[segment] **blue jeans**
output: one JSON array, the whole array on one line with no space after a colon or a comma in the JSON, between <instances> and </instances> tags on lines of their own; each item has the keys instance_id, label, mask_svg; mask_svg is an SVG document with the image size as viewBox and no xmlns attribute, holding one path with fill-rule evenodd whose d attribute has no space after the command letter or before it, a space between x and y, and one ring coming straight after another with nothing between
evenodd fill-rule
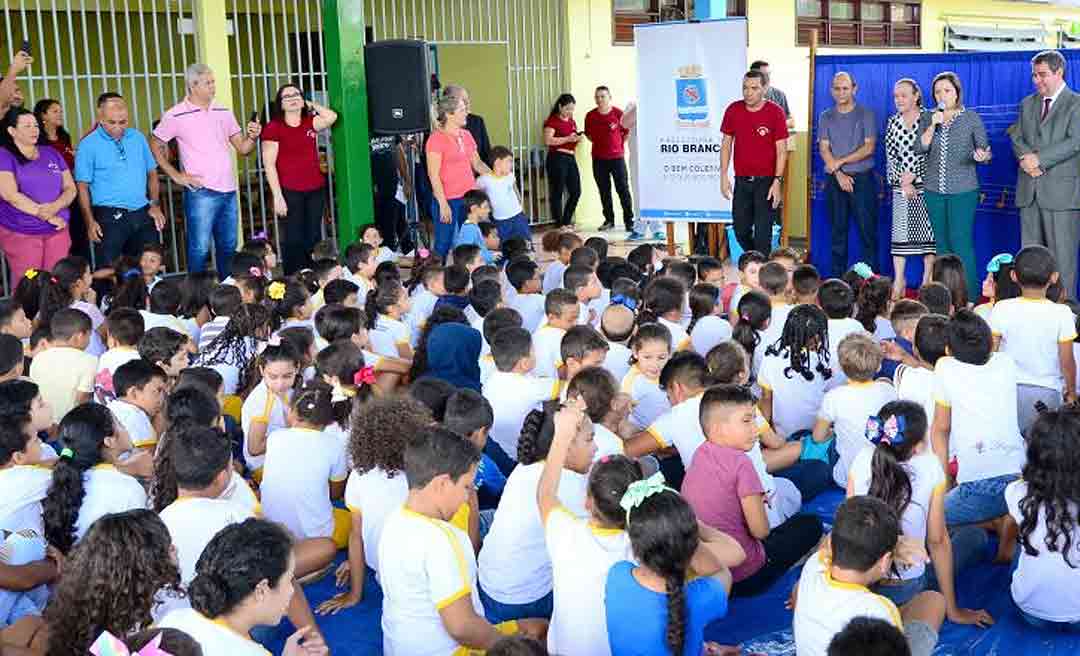
<instances>
[{"instance_id":1,"label":"blue jeans","mask_svg":"<svg viewBox=\"0 0 1080 656\"><path fill-rule=\"evenodd\" d=\"M478 587L481 600L485 610L486 619L492 624L498 624L507 621L530 618L541 618L550 619L553 611L553 592L549 591L545 596L535 601L524 604L504 604L493 599L485 593L482 587Z\"/></svg>"},{"instance_id":2,"label":"blue jeans","mask_svg":"<svg viewBox=\"0 0 1080 656\"><path fill-rule=\"evenodd\" d=\"M838 278L846 271L849 264L848 251L849 219L854 216L862 247L862 258L874 271L878 269L877 254L878 247L877 222L877 193L873 171L852 174L854 188L850 194L841 189L834 176L828 176L826 183L826 195L831 221L832 257L833 275Z\"/></svg>"},{"instance_id":3,"label":"blue jeans","mask_svg":"<svg viewBox=\"0 0 1080 656\"><path fill-rule=\"evenodd\" d=\"M946 493L945 500L946 524L951 527L959 525L979 523L999 517L1009 513L1004 496L1004 490L1007 485L1018 478L1020 474L1008 474L1000 476L962 483Z\"/></svg>"},{"instance_id":4,"label":"blue jeans","mask_svg":"<svg viewBox=\"0 0 1080 656\"><path fill-rule=\"evenodd\" d=\"M434 200L432 210L432 219L434 227L434 251L445 261L451 249L457 234L465 220L465 211L463 198L447 199L451 210L452 218L450 223L443 223L440 217L440 212L438 202Z\"/></svg>"},{"instance_id":5,"label":"blue jeans","mask_svg":"<svg viewBox=\"0 0 1080 656\"><path fill-rule=\"evenodd\" d=\"M507 219L493 221L500 239L503 242L512 238L520 238L524 239L531 244L531 231L529 225L529 219L523 212Z\"/></svg>"},{"instance_id":6,"label":"blue jeans","mask_svg":"<svg viewBox=\"0 0 1080 656\"><path fill-rule=\"evenodd\" d=\"M950 530L950 539L952 546L953 575L956 580L962 572L980 559L988 542L986 531L974 526L965 526ZM898 606L904 605L924 590L940 590L933 564L927 563L922 576L892 585L883 585L879 583L871 587L872 591L888 598Z\"/></svg>"},{"instance_id":7,"label":"blue jeans","mask_svg":"<svg viewBox=\"0 0 1080 656\"><path fill-rule=\"evenodd\" d=\"M237 192L220 192L205 188L195 190L185 190L183 196L186 221L188 248L187 247L188 270L192 272L200 272L205 270L210 249L210 239L213 238L217 271L222 280L231 274L231 262L237 246L238 215Z\"/></svg>"}]
</instances>

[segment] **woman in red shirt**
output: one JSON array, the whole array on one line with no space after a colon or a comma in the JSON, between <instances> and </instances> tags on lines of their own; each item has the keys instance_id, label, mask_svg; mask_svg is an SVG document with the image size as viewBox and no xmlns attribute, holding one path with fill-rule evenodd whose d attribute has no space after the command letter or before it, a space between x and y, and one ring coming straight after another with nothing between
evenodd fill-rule
<instances>
[{"instance_id":1,"label":"woman in red shirt","mask_svg":"<svg viewBox=\"0 0 1080 656\"><path fill-rule=\"evenodd\" d=\"M279 88L271 110L271 119L262 130L262 154L266 177L272 193L274 215L286 217L286 232L282 247L283 270L287 276L311 265L310 255L314 246L322 237L322 223L326 205L326 179L320 166L317 139L317 132L330 128L337 119L335 112L314 102L305 101L303 91L295 85L287 84Z\"/></svg>"},{"instance_id":2,"label":"woman in red shirt","mask_svg":"<svg viewBox=\"0 0 1080 656\"><path fill-rule=\"evenodd\" d=\"M544 142L549 148L546 167L552 221L561 227L572 224L575 210L581 194L580 174L575 157L575 150L581 137L574 119L575 99L571 94L565 93L558 97L544 125ZM565 190L566 196L565 206L563 202L563 194Z\"/></svg>"},{"instance_id":3,"label":"woman in red shirt","mask_svg":"<svg viewBox=\"0 0 1080 656\"><path fill-rule=\"evenodd\" d=\"M474 172L482 174L490 174L490 169L479 156L476 142L466 128L469 107L460 96L443 94L435 105L435 125L425 145L428 175L435 201L433 210L435 239L434 250L444 261L465 218L463 196L476 186Z\"/></svg>"}]
</instances>

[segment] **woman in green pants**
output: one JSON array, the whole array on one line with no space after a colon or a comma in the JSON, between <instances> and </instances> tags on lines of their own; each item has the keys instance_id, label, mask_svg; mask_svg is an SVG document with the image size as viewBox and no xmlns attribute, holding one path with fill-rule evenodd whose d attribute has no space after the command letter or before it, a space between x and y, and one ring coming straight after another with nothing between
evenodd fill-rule
<instances>
[{"instance_id":1,"label":"woman in green pants","mask_svg":"<svg viewBox=\"0 0 1080 656\"><path fill-rule=\"evenodd\" d=\"M926 205L937 243L937 254L955 253L964 261L969 298L978 298L980 289L974 250L973 231L974 216L979 198L979 187L976 165L990 161L991 153L984 124L978 114L963 106L961 83L954 72L939 73L934 79L932 87L937 109L930 114L918 144L921 150L928 153L924 184Z\"/></svg>"}]
</instances>

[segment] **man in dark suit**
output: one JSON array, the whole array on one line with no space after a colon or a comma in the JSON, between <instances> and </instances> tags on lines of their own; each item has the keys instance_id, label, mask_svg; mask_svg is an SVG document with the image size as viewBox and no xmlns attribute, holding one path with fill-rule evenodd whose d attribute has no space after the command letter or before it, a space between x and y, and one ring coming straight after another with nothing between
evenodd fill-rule
<instances>
[{"instance_id":1,"label":"man in dark suit","mask_svg":"<svg viewBox=\"0 0 1080 656\"><path fill-rule=\"evenodd\" d=\"M491 144L484 120L481 116L472 113L470 97L466 89L460 85L448 84L443 91L445 96L457 96L464 101L468 114L465 128L471 135L476 143L479 157L486 165L491 166L490 157Z\"/></svg>"},{"instance_id":2,"label":"man in dark suit","mask_svg":"<svg viewBox=\"0 0 1080 656\"><path fill-rule=\"evenodd\" d=\"M1055 255L1063 284L1069 298L1076 298L1078 243L1080 236L1080 97L1066 86L1064 79L1065 59L1056 51L1049 50L1038 53L1031 61L1033 81L1037 92L1022 100L1018 121L1007 129L1020 167L1015 200L1021 212L1022 245L1040 244L1049 248Z\"/></svg>"}]
</instances>

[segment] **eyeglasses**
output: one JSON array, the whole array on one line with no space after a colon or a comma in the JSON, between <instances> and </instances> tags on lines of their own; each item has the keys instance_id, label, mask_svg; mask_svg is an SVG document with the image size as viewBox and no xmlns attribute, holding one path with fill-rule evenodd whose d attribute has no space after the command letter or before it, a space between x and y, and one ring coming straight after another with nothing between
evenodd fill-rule
<instances>
[{"instance_id":1,"label":"eyeglasses","mask_svg":"<svg viewBox=\"0 0 1080 656\"><path fill-rule=\"evenodd\" d=\"M119 156L122 161L126 161L126 151L123 143L119 140L114 139L113 142L119 154Z\"/></svg>"},{"instance_id":2,"label":"eyeglasses","mask_svg":"<svg viewBox=\"0 0 1080 656\"><path fill-rule=\"evenodd\" d=\"M282 100L302 99L304 94L296 93L294 94L289 94L281 96Z\"/></svg>"}]
</instances>

